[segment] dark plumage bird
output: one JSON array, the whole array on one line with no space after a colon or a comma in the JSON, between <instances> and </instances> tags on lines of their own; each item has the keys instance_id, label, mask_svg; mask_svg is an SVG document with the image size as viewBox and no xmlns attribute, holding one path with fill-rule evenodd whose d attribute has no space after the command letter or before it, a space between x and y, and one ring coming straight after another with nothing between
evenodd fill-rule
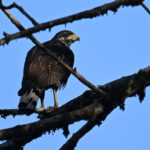
<instances>
[{"instance_id":1,"label":"dark plumage bird","mask_svg":"<svg viewBox=\"0 0 150 150\"><path fill-rule=\"evenodd\" d=\"M28 53L26 57L24 68L24 71L22 83L22 88L18 91L18 95L22 97L20 99L19 106L18 104L19 109L35 109L37 104L38 98L42 99L41 100L41 108L44 108L44 100L45 90L51 88L53 89L54 99L54 108L58 108L57 98L56 95L56 91L60 88L65 86L70 75L70 72L62 66L55 60L46 52L38 46L34 46ZM70 48L71 44L76 41L80 38L73 33L73 32L66 30L59 32L50 40L42 44L48 48L50 52L54 54L61 60L67 64L71 67L73 67L74 61L74 55Z\"/></svg>"}]
</instances>

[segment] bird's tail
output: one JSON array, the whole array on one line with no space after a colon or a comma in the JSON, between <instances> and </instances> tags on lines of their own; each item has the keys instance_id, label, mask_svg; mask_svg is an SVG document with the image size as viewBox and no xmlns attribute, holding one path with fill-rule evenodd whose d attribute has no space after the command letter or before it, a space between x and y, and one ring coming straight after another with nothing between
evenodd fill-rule
<instances>
[{"instance_id":1,"label":"bird's tail","mask_svg":"<svg viewBox=\"0 0 150 150\"><path fill-rule=\"evenodd\" d=\"M31 91L27 91L20 95L21 96L20 101L18 107L20 109L29 109L34 110L35 109L37 104L38 98L39 97L33 89L29 90Z\"/></svg>"}]
</instances>

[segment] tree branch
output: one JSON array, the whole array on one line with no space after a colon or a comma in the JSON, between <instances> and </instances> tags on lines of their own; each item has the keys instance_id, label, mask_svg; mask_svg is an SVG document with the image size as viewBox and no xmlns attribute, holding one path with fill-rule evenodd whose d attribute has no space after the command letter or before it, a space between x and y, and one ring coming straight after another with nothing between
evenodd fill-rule
<instances>
[{"instance_id":1,"label":"tree branch","mask_svg":"<svg viewBox=\"0 0 150 150\"><path fill-rule=\"evenodd\" d=\"M31 17L22 7L15 3L13 3L13 7L16 8L25 16L31 21L34 26L35 24L35 26L39 24L36 20L33 20L35 19Z\"/></svg>"},{"instance_id":2,"label":"tree branch","mask_svg":"<svg viewBox=\"0 0 150 150\"><path fill-rule=\"evenodd\" d=\"M105 86L100 86L110 95L110 99L106 99L97 93L93 91L87 91L82 94L82 95L71 101L67 103L58 109L55 110L51 112L40 116L41 120L29 124L21 125L12 128L1 130L0 131L0 140L12 140L18 139L24 137L26 137L25 141L21 141L25 143L24 144L38 137L39 137L47 131L50 132L50 131L54 131L57 129L67 127L68 125L80 120L91 120L89 121L93 122L96 120L95 124L87 125L86 126L87 129L81 134L82 128L72 137L70 141L74 140L78 141L83 135L87 133L88 130L92 129L93 126L99 123L105 119L117 106L123 106L124 102L127 97L129 97L137 95L139 96L140 101L142 101L145 95L145 88L150 85L150 66L140 71L136 74L130 75L104 85ZM70 145L69 143L65 146ZM76 145L74 142L74 146Z\"/></svg>"},{"instance_id":3,"label":"tree branch","mask_svg":"<svg viewBox=\"0 0 150 150\"><path fill-rule=\"evenodd\" d=\"M17 9L25 16L31 21L33 25L38 25L39 23L35 20L33 19L35 18L33 18L20 6L14 2L14 3L9 6L5 6L1 5L2 3L1 1L0 4L1 2L0 7L2 7L4 9L9 9L16 8Z\"/></svg>"},{"instance_id":4,"label":"tree branch","mask_svg":"<svg viewBox=\"0 0 150 150\"><path fill-rule=\"evenodd\" d=\"M88 121L82 128L75 133L73 135L60 149L61 150L74 150L74 149L76 146L79 140L87 133L97 124L96 121Z\"/></svg>"},{"instance_id":5,"label":"tree branch","mask_svg":"<svg viewBox=\"0 0 150 150\"><path fill-rule=\"evenodd\" d=\"M5 119L7 116L12 115L14 117L18 115L27 115L27 116L32 114L35 113L40 115L43 114L43 115L48 113L49 112L51 111L47 109L40 111L42 110L37 109L35 110L25 109L21 111L18 109L0 109L0 116Z\"/></svg>"},{"instance_id":6,"label":"tree branch","mask_svg":"<svg viewBox=\"0 0 150 150\"><path fill-rule=\"evenodd\" d=\"M34 36L30 35L29 34L29 39L30 37L31 41L44 50L54 59L61 65L67 69L69 71L79 80L91 89L106 97L107 97L106 93L102 90L98 88L87 80L82 76L75 70L74 70L68 65L62 61L56 56L47 49L49 48L47 48L40 43ZM20 22L15 19L8 11L9 10L4 9L4 7L0 7L2 10L11 21L20 31L24 31L25 29L20 23ZM1 3L0 6L3 6ZM6 32L5 35L7 36Z\"/></svg>"},{"instance_id":7,"label":"tree branch","mask_svg":"<svg viewBox=\"0 0 150 150\"><path fill-rule=\"evenodd\" d=\"M95 104L97 104L96 102L88 106L78 110L78 109L76 110L61 114L55 115L53 117L47 118L28 124L16 126L16 127L8 129L0 130L0 140L9 140L17 138L21 138L22 136L30 139L31 138L36 138L40 136L47 131L51 131L50 130L54 131L57 129L62 128L72 123L83 119L84 120L88 120L92 119L93 115L95 115L99 114L102 110L102 106L98 105Z\"/></svg>"},{"instance_id":8,"label":"tree branch","mask_svg":"<svg viewBox=\"0 0 150 150\"><path fill-rule=\"evenodd\" d=\"M97 7L90 10L85 11L72 15L58 19L43 23L36 25L35 27L29 28L26 30L24 30L24 31L9 35L6 37L2 39L0 39L0 45L4 45L5 43L7 44L11 41L15 39L21 38L23 37L27 37L32 34L49 28L49 29L55 26L63 24L72 23L74 21L75 21L88 18L92 18L98 16L103 16L103 15L108 13L109 10L115 12L113 13L117 12L118 8L120 8L122 6L136 6L142 4L142 2L145 0L117 0L117 1L106 4L102 6Z\"/></svg>"},{"instance_id":9,"label":"tree branch","mask_svg":"<svg viewBox=\"0 0 150 150\"><path fill-rule=\"evenodd\" d=\"M148 7L143 3L140 5L146 10L149 15L150 15L150 11Z\"/></svg>"}]
</instances>

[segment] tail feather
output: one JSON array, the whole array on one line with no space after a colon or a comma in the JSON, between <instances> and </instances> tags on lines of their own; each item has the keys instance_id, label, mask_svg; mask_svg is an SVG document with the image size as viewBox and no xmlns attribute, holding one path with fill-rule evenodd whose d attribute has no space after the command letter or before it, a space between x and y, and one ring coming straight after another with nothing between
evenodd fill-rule
<instances>
[{"instance_id":1,"label":"tail feather","mask_svg":"<svg viewBox=\"0 0 150 150\"><path fill-rule=\"evenodd\" d=\"M39 97L33 89L31 89L31 90L26 92L23 94L22 95L20 99L20 101L18 107L20 109L30 109L34 110L35 109L37 104L38 98Z\"/></svg>"}]
</instances>

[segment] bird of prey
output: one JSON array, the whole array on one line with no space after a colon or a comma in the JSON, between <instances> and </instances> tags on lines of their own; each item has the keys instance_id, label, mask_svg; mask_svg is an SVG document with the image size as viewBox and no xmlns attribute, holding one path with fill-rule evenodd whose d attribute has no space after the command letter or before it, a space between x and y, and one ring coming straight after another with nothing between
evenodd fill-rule
<instances>
[{"instance_id":1,"label":"bird of prey","mask_svg":"<svg viewBox=\"0 0 150 150\"><path fill-rule=\"evenodd\" d=\"M18 91L18 95L21 96L20 101L18 106L20 110L24 109L28 109L35 110L37 103L39 97L41 101L41 108L43 109L45 108L44 104L44 100L45 90L48 90L49 88L53 89L54 101L54 105L53 109L59 108L57 100L56 91L62 87L66 87L65 86L70 75L70 72L49 55L48 53L38 46L34 46L28 53L25 60L23 76L22 83L22 88ZM51 40L44 43L43 44L48 50L72 68L74 63L74 55L70 47L72 43L79 40L79 37L72 32L67 30L63 30L63 31L58 32Z\"/></svg>"}]
</instances>

